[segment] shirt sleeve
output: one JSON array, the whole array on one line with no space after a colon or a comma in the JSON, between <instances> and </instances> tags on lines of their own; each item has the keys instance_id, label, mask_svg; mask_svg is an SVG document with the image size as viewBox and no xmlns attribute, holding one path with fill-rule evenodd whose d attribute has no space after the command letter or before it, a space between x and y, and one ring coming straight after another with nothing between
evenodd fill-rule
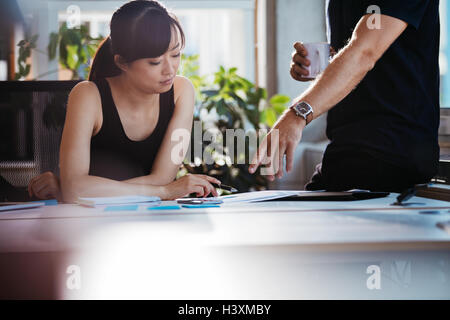
<instances>
[{"instance_id":1,"label":"shirt sleeve","mask_svg":"<svg viewBox=\"0 0 450 320\"><path fill-rule=\"evenodd\" d=\"M420 25L425 12L431 0L366 0L367 10L370 6L374 5L378 6L381 14L390 16L401 20L412 26L416 29L418 29ZM368 10L368 13L374 13L376 12Z\"/></svg>"}]
</instances>

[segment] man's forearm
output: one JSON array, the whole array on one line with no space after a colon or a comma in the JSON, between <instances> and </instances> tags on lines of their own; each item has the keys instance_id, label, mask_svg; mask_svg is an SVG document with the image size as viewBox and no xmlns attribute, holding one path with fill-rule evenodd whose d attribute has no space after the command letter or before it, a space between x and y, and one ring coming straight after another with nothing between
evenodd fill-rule
<instances>
[{"instance_id":1,"label":"man's forearm","mask_svg":"<svg viewBox=\"0 0 450 320\"><path fill-rule=\"evenodd\" d=\"M296 101L307 101L313 108L313 114L314 118L318 117L329 110L347 96L361 81L365 76L374 66L375 60L372 54L368 51L350 44L335 56L326 69L303 94L296 99Z\"/></svg>"}]
</instances>

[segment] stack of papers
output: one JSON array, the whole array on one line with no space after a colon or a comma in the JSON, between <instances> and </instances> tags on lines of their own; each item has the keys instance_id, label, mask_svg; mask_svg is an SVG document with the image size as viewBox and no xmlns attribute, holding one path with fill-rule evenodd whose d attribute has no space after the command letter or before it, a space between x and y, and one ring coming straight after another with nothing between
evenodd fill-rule
<instances>
[{"instance_id":1,"label":"stack of papers","mask_svg":"<svg viewBox=\"0 0 450 320\"><path fill-rule=\"evenodd\" d=\"M180 203L184 203L188 201L195 201L202 202L202 204L218 204L222 203L226 204L233 203L248 203L265 201L283 198L298 195L302 193L308 193L311 191L300 191L296 190L292 191L276 190L268 190L264 191L260 191L248 192L217 197L199 198L181 198L176 200Z\"/></svg>"},{"instance_id":2,"label":"stack of papers","mask_svg":"<svg viewBox=\"0 0 450 320\"><path fill-rule=\"evenodd\" d=\"M80 198L76 203L83 206L94 207L98 206L113 205L136 204L147 204L145 205L152 204L159 205L161 202L161 198L154 196L141 196L132 195L128 196L108 197Z\"/></svg>"},{"instance_id":3,"label":"stack of papers","mask_svg":"<svg viewBox=\"0 0 450 320\"><path fill-rule=\"evenodd\" d=\"M301 193L307 193L310 191L300 191L296 190L292 191L278 190L268 190L264 191L260 191L241 193L237 194L218 197L218 199L221 199L225 204L230 203L247 203L265 201L283 198L297 195Z\"/></svg>"}]
</instances>

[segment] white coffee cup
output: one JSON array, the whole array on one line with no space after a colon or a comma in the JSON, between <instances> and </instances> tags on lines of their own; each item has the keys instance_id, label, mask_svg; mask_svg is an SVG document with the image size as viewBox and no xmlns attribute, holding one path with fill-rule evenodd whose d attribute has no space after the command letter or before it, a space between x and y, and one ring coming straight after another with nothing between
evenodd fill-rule
<instances>
[{"instance_id":1,"label":"white coffee cup","mask_svg":"<svg viewBox=\"0 0 450 320\"><path fill-rule=\"evenodd\" d=\"M325 42L316 42L314 43L306 43L302 45L306 48L308 54L306 58L310 61L310 66L304 66L302 67L309 71L309 75L305 76L302 75L302 78L309 79L314 79L321 73L325 70L329 63L330 57L330 45Z\"/></svg>"}]
</instances>

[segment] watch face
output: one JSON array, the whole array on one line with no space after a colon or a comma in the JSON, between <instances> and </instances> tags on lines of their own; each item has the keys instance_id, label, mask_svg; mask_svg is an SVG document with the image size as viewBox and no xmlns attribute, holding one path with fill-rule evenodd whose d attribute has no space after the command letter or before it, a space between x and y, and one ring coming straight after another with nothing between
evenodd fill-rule
<instances>
[{"instance_id":1,"label":"watch face","mask_svg":"<svg viewBox=\"0 0 450 320\"><path fill-rule=\"evenodd\" d=\"M300 112L303 113L307 113L309 110L310 109L304 106L301 106L299 109Z\"/></svg>"},{"instance_id":2,"label":"watch face","mask_svg":"<svg viewBox=\"0 0 450 320\"><path fill-rule=\"evenodd\" d=\"M301 102L303 103L299 103L296 107L297 111L303 115L308 114L306 113L310 112L311 108L308 104Z\"/></svg>"}]
</instances>

